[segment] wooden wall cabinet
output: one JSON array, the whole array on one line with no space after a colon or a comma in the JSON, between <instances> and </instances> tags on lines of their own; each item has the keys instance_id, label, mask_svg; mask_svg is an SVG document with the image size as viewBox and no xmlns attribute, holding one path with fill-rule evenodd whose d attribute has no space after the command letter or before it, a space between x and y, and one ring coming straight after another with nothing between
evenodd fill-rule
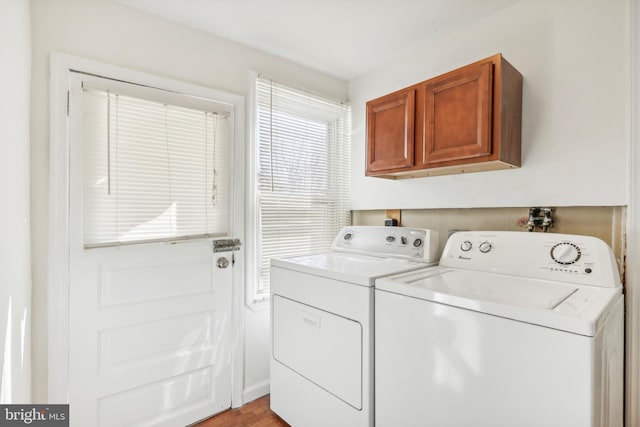
<instances>
[{"instance_id":1,"label":"wooden wall cabinet","mask_svg":"<svg viewBox=\"0 0 640 427\"><path fill-rule=\"evenodd\" d=\"M395 179L493 170L519 167L521 152L522 75L503 58L501 53L493 56L371 101L367 102L367 150L366 175Z\"/></svg>"},{"instance_id":2,"label":"wooden wall cabinet","mask_svg":"<svg viewBox=\"0 0 640 427\"><path fill-rule=\"evenodd\" d=\"M367 103L367 159L367 171L381 171L406 169L414 166L415 104L415 87L390 94Z\"/></svg>"}]
</instances>

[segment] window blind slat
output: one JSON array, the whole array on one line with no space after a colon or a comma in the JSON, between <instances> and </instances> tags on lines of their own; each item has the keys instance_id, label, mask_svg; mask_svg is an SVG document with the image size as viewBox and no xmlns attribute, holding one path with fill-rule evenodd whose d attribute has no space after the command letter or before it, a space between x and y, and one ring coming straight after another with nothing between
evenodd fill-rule
<instances>
[{"instance_id":1,"label":"window blind slat","mask_svg":"<svg viewBox=\"0 0 640 427\"><path fill-rule=\"evenodd\" d=\"M184 96L177 106L154 100L147 87L144 91L144 100L130 95L140 93L134 86L118 84L115 93L110 85L108 89L84 87L82 98L83 125L84 199L84 247L98 247L118 244L223 235L227 233L229 222L229 183L230 113L219 110L222 104ZM179 94L171 94L167 99L176 100ZM159 94L157 100L166 95Z\"/></svg>"},{"instance_id":2,"label":"window blind slat","mask_svg":"<svg viewBox=\"0 0 640 427\"><path fill-rule=\"evenodd\" d=\"M350 107L342 103L325 99L275 83L269 80L258 78L256 84L257 129L256 165L257 173L256 180L257 202L259 213L259 248L260 258L255 299L260 299L269 293L269 266L271 258L318 253L328 251L334 238L342 227L350 223Z\"/></svg>"}]
</instances>

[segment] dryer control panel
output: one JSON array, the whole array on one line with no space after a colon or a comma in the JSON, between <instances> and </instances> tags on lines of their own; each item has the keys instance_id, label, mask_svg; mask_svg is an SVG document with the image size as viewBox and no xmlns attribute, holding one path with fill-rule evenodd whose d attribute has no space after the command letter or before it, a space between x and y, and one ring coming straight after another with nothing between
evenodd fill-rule
<instances>
[{"instance_id":1,"label":"dryer control panel","mask_svg":"<svg viewBox=\"0 0 640 427\"><path fill-rule=\"evenodd\" d=\"M604 287L621 287L617 263L610 247L600 239L589 236L548 233L503 232L477 231L475 232L457 232L452 235L445 246L440 262L441 266L452 267L480 271L493 272L518 276Z\"/></svg>"},{"instance_id":2,"label":"dryer control panel","mask_svg":"<svg viewBox=\"0 0 640 427\"><path fill-rule=\"evenodd\" d=\"M372 256L399 258L430 263L437 262L440 253L438 232L433 230L403 227L371 226L349 226L343 228L333 241L333 251L346 252L364 254Z\"/></svg>"}]
</instances>

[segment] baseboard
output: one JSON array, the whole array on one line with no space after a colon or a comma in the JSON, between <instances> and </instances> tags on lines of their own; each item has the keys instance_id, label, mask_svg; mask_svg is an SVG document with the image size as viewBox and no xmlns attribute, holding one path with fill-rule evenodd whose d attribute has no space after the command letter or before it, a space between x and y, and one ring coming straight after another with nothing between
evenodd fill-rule
<instances>
[{"instance_id":1,"label":"baseboard","mask_svg":"<svg viewBox=\"0 0 640 427\"><path fill-rule=\"evenodd\" d=\"M244 404L250 402L268 394L270 390L270 381L268 380L263 381L263 382L253 385L244 389L243 400Z\"/></svg>"}]
</instances>

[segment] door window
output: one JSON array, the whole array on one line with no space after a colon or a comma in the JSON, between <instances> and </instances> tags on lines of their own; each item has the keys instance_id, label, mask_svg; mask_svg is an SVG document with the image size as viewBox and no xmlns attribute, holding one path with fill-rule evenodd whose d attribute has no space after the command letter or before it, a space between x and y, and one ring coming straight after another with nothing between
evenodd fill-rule
<instances>
[{"instance_id":1,"label":"door window","mask_svg":"<svg viewBox=\"0 0 640 427\"><path fill-rule=\"evenodd\" d=\"M232 108L227 104L140 86L87 76L82 79L84 211L84 246L90 247L226 235L229 227L229 198L228 194Z\"/></svg>"}]
</instances>

